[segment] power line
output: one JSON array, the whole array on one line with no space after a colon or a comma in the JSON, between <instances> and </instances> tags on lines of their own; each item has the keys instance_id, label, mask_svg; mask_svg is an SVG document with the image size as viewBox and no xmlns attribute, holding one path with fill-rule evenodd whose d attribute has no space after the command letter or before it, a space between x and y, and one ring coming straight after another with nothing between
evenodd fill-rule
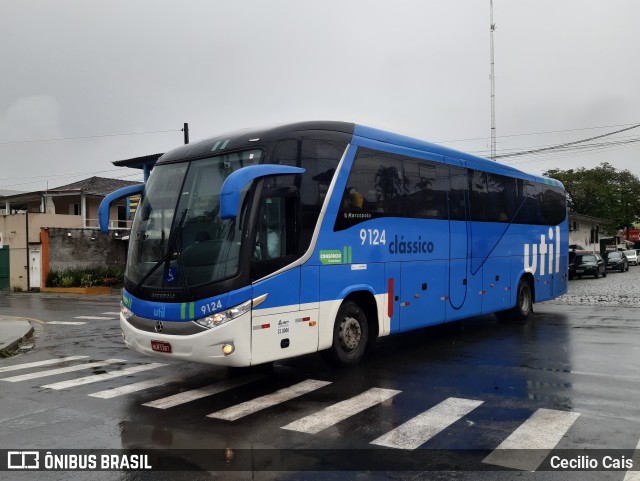
<instances>
[{"instance_id":1,"label":"power line","mask_svg":"<svg viewBox=\"0 0 640 481\"><path fill-rule=\"evenodd\" d=\"M551 151L539 154L534 154L531 159L516 161L505 160L504 162L511 165L549 161L559 158L565 159L569 157L574 157L579 155L590 154L606 150L614 150L629 147L633 147L640 144L640 138L623 141L594 144L588 144L582 147L580 146L576 146L572 148Z\"/></svg>"},{"instance_id":2,"label":"power line","mask_svg":"<svg viewBox=\"0 0 640 481\"><path fill-rule=\"evenodd\" d=\"M517 165L539 163L551 161L558 159L565 160L574 157L593 154L597 152L618 150L623 148L636 147L640 144L640 140L637 142L626 142L606 144L592 146L582 149L576 148L565 150L556 150L538 154L534 154L525 158L521 157L512 160L508 159L504 159L500 162L512 166Z\"/></svg>"},{"instance_id":3,"label":"power line","mask_svg":"<svg viewBox=\"0 0 640 481\"><path fill-rule=\"evenodd\" d=\"M553 144L532 145L515 148L507 148L499 149L499 153L502 154L518 153L524 151L535 150L550 147L555 147L559 144L555 143ZM637 136L622 136L620 137L615 137L612 141L589 144L587 145L607 145L613 142L622 142L631 139L637 139ZM481 150L469 151L469 153L482 156L486 156L489 151L485 149ZM577 146L571 146L566 149L557 149L560 150L566 150L575 148L578 149L582 147L579 143ZM537 155L545 155L544 152L540 154L531 154L532 156Z\"/></svg>"},{"instance_id":4,"label":"power line","mask_svg":"<svg viewBox=\"0 0 640 481\"><path fill-rule=\"evenodd\" d=\"M496 158L500 158L513 157L534 154L547 151L556 150L594 140L606 137L634 129L640 127L640 124L636 124L636 125L605 134L567 143L560 144L553 146L530 150L526 151L516 152L508 154L497 155Z\"/></svg>"},{"instance_id":5,"label":"power line","mask_svg":"<svg viewBox=\"0 0 640 481\"><path fill-rule=\"evenodd\" d=\"M173 129L169 130L164 130L141 132L120 133L112 134L107 134L87 136L69 137L63 138L41 139L37 139L14 141L8 141L0 142L0 145L23 144L29 143L52 142L62 141L77 140L100 138L123 136L127 136L140 135L164 133L177 132L181 132L183 129Z\"/></svg>"},{"instance_id":6,"label":"power line","mask_svg":"<svg viewBox=\"0 0 640 481\"><path fill-rule=\"evenodd\" d=\"M615 128L636 125L636 123L630 123L628 124L622 124L602 126L588 127L547 131L524 133L520 133L497 136L498 139L502 139L514 137L527 136L551 134L560 133L602 129L607 128ZM454 140L434 141L434 143L441 144L450 143L471 141L486 140L486 137L477 137L473 138L461 139Z\"/></svg>"},{"instance_id":7,"label":"power line","mask_svg":"<svg viewBox=\"0 0 640 481\"><path fill-rule=\"evenodd\" d=\"M71 179L88 175L94 175L104 173L110 173L115 172L122 171L121 167L120 169L113 169L102 171L85 172L81 173L73 174L55 174L44 176L39 176L39 180L34 180L12 184L2 185L0 188L6 188L26 185L42 183L48 181L57 181L67 179ZM25 177L25 179L32 178L36 178L34 177ZM136 173L131 175L141 175ZM20 178L16 178L15 180L20 180Z\"/></svg>"},{"instance_id":8,"label":"power line","mask_svg":"<svg viewBox=\"0 0 640 481\"><path fill-rule=\"evenodd\" d=\"M75 176L75 174L69 173L59 173L57 174L48 174L36 176L31 176L11 178L3 178L2 181L11 180L39 179L50 180L56 180L53 178L64 178L67 176ZM122 171L122 168L113 169L101 171L80 172L76 175L88 175L100 173L115 172Z\"/></svg>"},{"instance_id":9,"label":"power line","mask_svg":"<svg viewBox=\"0 0 640 481\"><path fill-rule=\"evenodd\" d=\"M582 149L575 148L568 150L560 150L545 152L546 153L535 154L530 157L522 157L511 160L507 159L502 160L502 163L513 166L525 164L536 164L560 160L565 161L570 158L587 155L592 155L595 153L605 151L609 152L626 148L633 147L637 148L640 144L640 138L637 142L613 143L610 145L604 145L601 147L594 147Z\"/></svg>"}]
</instances>

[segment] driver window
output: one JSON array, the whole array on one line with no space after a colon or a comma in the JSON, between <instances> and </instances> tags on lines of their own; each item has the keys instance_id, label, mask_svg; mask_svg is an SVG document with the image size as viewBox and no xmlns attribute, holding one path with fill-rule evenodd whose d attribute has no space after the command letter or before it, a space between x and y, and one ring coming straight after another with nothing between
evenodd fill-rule
<instances>
[{"instance_id":1,"label":"driver window","mask_svg":"<svg viewBox=\"0 0 640 481\"><path fill-rule=\"evenodd\" d=\"M253 260L267 260L276 259L285 256L287 252L287 242L285 229L286 225L286 219L285 198L279 197L269 197L262 200L258 222Z\"/></svg>"},{"instance_id":2,"label":"driver window","mask_svg":"<svg viewBox=\"0 0 640 481\"><path fill-rule=\"evenodd\" d=\"M293 261L298 254L297 216L297 201L295 196L276 196L262 198L254 241L254 248L252 258L252 276L254 280L265 276L283 267Z\"/></svg>"}]
</instances>

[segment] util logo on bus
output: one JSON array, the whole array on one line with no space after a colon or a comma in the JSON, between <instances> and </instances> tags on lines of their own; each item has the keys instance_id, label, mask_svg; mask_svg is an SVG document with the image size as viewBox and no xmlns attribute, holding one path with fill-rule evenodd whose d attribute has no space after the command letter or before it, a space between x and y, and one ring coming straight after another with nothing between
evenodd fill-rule
<instances>
[{"instance_id":1,"label":"util logo on bus","mask_svg":"<svg viewBox=\"0 0 640 481\"><path fill-rule=\"evenodd\" d=\"M551 274L560 272L560 244L561 238L559 225L555 229L555 237L553 228L549 228L548 237L544 235L540 235L540 244L524 244L524 270L536 275L539 266L539 275ZM554 243L554 236L555 238L555 246Z\"/></svg>"}]
</instances>

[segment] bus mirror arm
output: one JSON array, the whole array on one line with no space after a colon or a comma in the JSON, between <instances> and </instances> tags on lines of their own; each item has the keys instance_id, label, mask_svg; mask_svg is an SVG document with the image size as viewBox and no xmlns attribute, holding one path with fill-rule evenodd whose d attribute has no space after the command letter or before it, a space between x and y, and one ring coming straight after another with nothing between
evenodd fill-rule
<instances>
[{"instance_id":1,"label":"bus mirror arm","mask_svg":"<svg viewBox=\"0 0 640 481\"><path fill-rule=\"evenodd\" d=\"M101 202L99 209L99 224L101 232L108 232L109 216L109 208L112 203L123 198L142 193L144 189L144 184L137 185L129 186L117 190L107 195Z\"/></svg>"},{"instance_id":2,"label":"bus mirror arm","mask_svg":"<svg viewBox=\"0 0 640 481\"><path fill-rule=\"evenodd\" d=\"M255 179L268 176L281 175L302 174L306 170L302 168L282 165L270 164L262 164L242 168L235 171L227 177L222 186L220 194L220 215L221 219L234 219L237 215L240 199L240 195L243 188L249 183Z\"/></svg>"}]
</instances>

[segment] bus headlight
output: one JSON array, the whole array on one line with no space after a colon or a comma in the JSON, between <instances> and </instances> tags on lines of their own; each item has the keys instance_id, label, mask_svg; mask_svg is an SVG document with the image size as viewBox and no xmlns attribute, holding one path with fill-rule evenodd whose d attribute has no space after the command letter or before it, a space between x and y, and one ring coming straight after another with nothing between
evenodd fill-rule
<instances>
[{"instance_id":1,"label":"bus headlight","mask_svg":"<svg viewBox=\"0 0 640 481\"><path fill-rule=\"evenodd\" d=\"M238 317L247 312L251 309L252 301L250 300L232 308L195 320L195 322L204 327L209 329L226 323Z\"/></svg>"},{"instance_id":2,"label":"bus headlight","mask_svg":"<svg viewBox=\"0 0 640 481\"><path fill-rule=\"evenodd\" d=\"M134 314L128 307L127 307L121 302L121 304L120 311L123 316L126 319L124 320L128 320L135 315Z\"/></svg>"}]
</instances>

